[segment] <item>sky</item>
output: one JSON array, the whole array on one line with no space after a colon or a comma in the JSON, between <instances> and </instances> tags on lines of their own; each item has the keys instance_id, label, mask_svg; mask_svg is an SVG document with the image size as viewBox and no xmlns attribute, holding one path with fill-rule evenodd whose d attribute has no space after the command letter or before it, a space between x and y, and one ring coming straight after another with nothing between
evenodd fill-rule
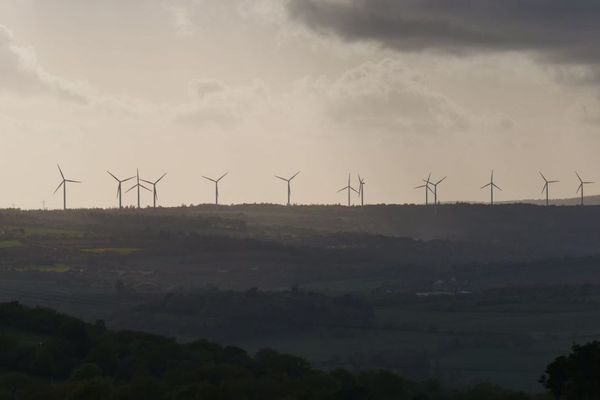
<instances>
[{"instance_id":1,"label":"sky","mask_svg":"<svg viewBox=\"0 0 600 400\"><path fill-rule=\"evenodd\" d=\"M589 0L295 0L106 0L99 2L72 0L0 0L0 165L3 183L0 207L61 208L62 195L52 193L60 181L58 162L68 178L84 182L68 186L69 207L115 207L117 185L106 171L123 178L139 174L148 181L168 173L158 186L159 204L169 206L209 203L214 200L214 185L201 176L216 177L229 172L219 186L222 203L286 202L287 187L273 175L290 176L301 170L292 187L292 202L305 204L346 203L345 195L336 191L346 185L349 172L356 187L358 173L365 178L365 200L369 203L422 203L423 191L414 190L431 171L433 180L448 176L439 189L440 201L487 201L490 193L479 188L489 181L492 168L501 191L495 195L497 200L541 198L542 181L537 171L561 182L552 187L552 197L574 197L578 184L576 170L587 180L600 180L600 23L600 3ZM124 205L135 204L134 191L124 194ZM600 193L600 185L587 187L586 195ZM143 194L143 205L151 204L151 195Z\"/></svg>"}]
</instances>

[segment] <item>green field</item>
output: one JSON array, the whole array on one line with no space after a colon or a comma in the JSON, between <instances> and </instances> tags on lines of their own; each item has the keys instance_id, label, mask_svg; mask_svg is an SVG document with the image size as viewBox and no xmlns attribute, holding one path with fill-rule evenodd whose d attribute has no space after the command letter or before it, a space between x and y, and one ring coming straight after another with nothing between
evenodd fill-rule
<instances>
[{"instance_id":1,"label":"green field","mask_svg":"<svg viewBox=\"0 0 600 400\"><path fill-rule=\"evenodd\" d=\"M138 248L129 248L123 247L125 248L91 248L81 249L81 251L85 253L96 254L105 254L126 255L130 255L142 251L142 249Z\"/></svg>"},{"instance_id":2,"label":"green field","mask_svg":"<svg viewBox=\"0 0 600 400\"><path fill-rule=\"evenodd\" d=\"M15 226L11 225L9 226L3 226L2 230L27 238L35 236L50 236L73 237L80 237L83 235L82 231L74 229L67 229L56 227L34 226Z\"/></svg>"},{"instance_id":3,"label":"green field","mask_svg":"<svg viewBox=\"0 0 600 400\"><path fill-rule=\"evenodd\" d=\"M50 265L42 266L36 266L18 267L13 270L20 272L30 272L53 273L65 273L70 271L70 267L66 266L67 265L60 263Z\"/></svg>"},{"instance_id":4,"label":"green field","mask_svg":"<svg viewBox=\"0 0 600 400\"><path fill-rule=\"evenodd\" d=\"M18 240L3 240L5 241L0 241L0 249L7 249L11 248L22 247L23 245L24 244L20 241Z\"/></svg>"}]
</instances>

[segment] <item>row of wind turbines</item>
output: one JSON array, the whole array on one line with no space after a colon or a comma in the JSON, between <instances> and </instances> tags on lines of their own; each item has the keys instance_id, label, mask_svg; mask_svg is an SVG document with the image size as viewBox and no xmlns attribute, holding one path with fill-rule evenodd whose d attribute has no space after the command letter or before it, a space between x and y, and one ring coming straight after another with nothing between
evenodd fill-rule
<instances>
[{"instance_id":1,"label":"row of wind turbines","mask_svg":"<svg viewBox=\"0 0 600 400\"><path fill-rule=\"evenodd\" d=\"M122 208L122 184L135 178L137 183L130 188L125 192L126 194L134 189L137 189L137 207L141 208L141 195L140 190L143 189L153 193L153 206L156 207L158 198L157 185L167 174L165 173L155 181L150 181L140 178L139 170L136 170L136 175L123 179L117 178L114 174L109 171L106 172L117 181L117 196L119 208ZM62 186L63 192L63 209L67 210L67 183L82 183L82 181L67 179L64 174L59 164L57 164L58 169L61 176L61 180L54 192L54 195ZM142 184L141 182L152 185L153 189L151 190Z\"/></svg>"},{"instance_id":2,"label":"row of wind turbines","mask_svg":"<svg viewBox=\"0 0 600 400\"><path fill-rule=\"evenodd\" d=\"M415 189L424 189L425 193L425 204L429 205L429 193L433 194L434 198L434 203L435 205L439 204L438 197L438 186L448 177L444 177L437 181L431 181L431 172L426 179L421 180L425 183L414 188ZM551 185L560 182L559 180L550 180L546 178L542 172L538 172L544 182L541 193L545 195L545 200L546 206L550 205L550 197L549 193ZM492 169L490 181L479 189L483 189L490 188L490 204L494 205L494 190L502 190L494 181L494 172ZM583 180L577 171L575 173L579 181L579 185L576 193L580 194L580 204L584 206L584 191L585 185L594 184L595 182Z\"/></svg>"},{"instance_id":3,"label":"row of wind turbines","mask_svg":"<svg viewBox=\"0 0 600 400\"><path fill-rule=\"evenodd\" d=\"M156 208L158 199L157 185L167 174L165 173L155 180L151 181L141 178L137 168L136 175L121 179L109 171L105 171L117 182L117 192L118 206L121 210L122 204L123 184L136 178L136 183L128 189L125 194L137 188L137 208L141 208L141 191L142 189L153 193L153 207ZM351 177L349 173L347 186L337 192L348 190L348 206L351 206L351 199L350 195L351 191L356 192L360 198L361 205L364 205L364 190L365 180L358 174L359 186L359 191L351 186ZM67 183L82 183L82 181L69 179L66 178L59 164L57 164L58 169L61 177L61 181L55 190L54 195L62 186L63 192L63 209L67 210ZM219 182L228 175L228 171L217 178L213 178L205 176L203 178L215 184L215 205L219 204ZM299 171L287 179L278 175L274 177L287 183L287 206L291 205L291 181L301 173ZM152 190L145 186L144 183L152 186Z\"/></svg>"},{"instance_id":4,"label":"row of wind turbines","mask_svg":"<svg viewBox=\"0 0 600 400\"><path fill-rule=\"evenodd\" d=\"M152 181L141 178L138 169L136 175L121 179L109 171L106 172L117 182L117 191L118 207L122 209L122 184L135 179L136 183L129 188L125 193L137 189L137 207L141 209L141 189L152 192L153 198L153 207L156 208L158 199L157 185L168 173L163 174L157 179ZM436 181L431 181L431 172L428 177L422 180L423 184L415 187L414 189L424 189L425 195L425 204L429 205L429 195L432 194L434 198L433 205L439 204L438 195L438 186L444 182L447 178L446 176ZM358 189L352 186L351 179L351 174L349 174L347 185L338 190L337 193L347 191L347 205L352 206L351 197L352 192L356 193L360 200L360 205L364 207L364 188L366 181L358 173ZM63 209L67 210L67 183L83 183L80 181L66 178L60 166L61 165L57 165L61 178L61 180L54 192L55 194L62 186L63 192ZM538 173L544 182L541 193L545 193L545 199L546 205L550 205L550 198L549 193L551 185L561 181L555 180L549 180L540 172ZM287 183L287 206L291 206L291 182L300 174L300 170L288 178L277 175L274 177ZM481 189L490 189L490 204L494 205L494 190L502 190L494 181L494 171L492 171L490 181L481 187ZM205 176L203 178L215 184L215 205L219 204L219 182L228 175L228 171L217 178L213 178ZM589 181L584 181L577 171L575 173L580 183L576 192L581 194L581 205L584 205L584 189L586 185L596 183ZM152 185L152 190L143 184Z\"/></svg>"}]
</instances>

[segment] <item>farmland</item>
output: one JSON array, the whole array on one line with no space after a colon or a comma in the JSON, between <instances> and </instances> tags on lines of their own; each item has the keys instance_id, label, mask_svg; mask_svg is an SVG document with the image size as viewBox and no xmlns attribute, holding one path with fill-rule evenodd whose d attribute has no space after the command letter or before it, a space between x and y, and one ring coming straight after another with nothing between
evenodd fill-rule
<instances>
[{"instance_id":1,"label":"farmland","mask_svg":"<svg viewBox=\"0 0 600 400\"><path fill-rule=\"evenodd\" d=\"M66 212L0 211L0 300L52 307L92 322L101 319L114 329L137 329L190 341L200 337L237 345L252 352L265 346L299 355L321 368L388 368L417 379L433 376L455 384L488 381L519 389L538 390L537 379L551 358L568 350L572 342L584 342L600 337L600 231L595 227L600 218L600 207L542 207L523 205L484 206L459 204L436 207L408 206L370 206L365 208L324 206L283 207L270 205L208 206L137 210L77 210Z\"/></svg>"}]
</instances>

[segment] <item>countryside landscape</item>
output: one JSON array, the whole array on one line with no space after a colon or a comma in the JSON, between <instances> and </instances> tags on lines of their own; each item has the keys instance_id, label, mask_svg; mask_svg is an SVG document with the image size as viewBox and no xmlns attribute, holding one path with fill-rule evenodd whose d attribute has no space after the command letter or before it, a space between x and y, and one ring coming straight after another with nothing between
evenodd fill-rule
<instances>
[{"instance_id":1,"label":"countryside landscape","mask_svg":"<svg viewBox=\"0 0 600 400\"><path fill-rule=\"evenodd\" d=\"M400 205L355 207L325 206L283 206L265 205L214 206L206 205L175 208L104 210L36 211L3 210L0 215L1 253L0 300L54 309L93 324L100 320L108 329L143 331L190 343L199 338L240 347L251 354L265 348L304 357L315 369L388 370L417 381L433 379L455 388L487 383L530 393L544 392L538 380L555 357L568 352L573 344L590 342L600 334L600 286L598 245L600 233L595 226L600 217L600 208L517 204L491 206L462 204L431 206Z\"/></svg>"},{"instance_id":2,"label":"countryside landscape","mask_svg":"<svg viewBox=\"0 0 600 400\"><path fill-rule=\"evenodd\" d=\"M600 4L594 0L0 0L0 400L600 400Z\"/></svg>"}]
</instances>

